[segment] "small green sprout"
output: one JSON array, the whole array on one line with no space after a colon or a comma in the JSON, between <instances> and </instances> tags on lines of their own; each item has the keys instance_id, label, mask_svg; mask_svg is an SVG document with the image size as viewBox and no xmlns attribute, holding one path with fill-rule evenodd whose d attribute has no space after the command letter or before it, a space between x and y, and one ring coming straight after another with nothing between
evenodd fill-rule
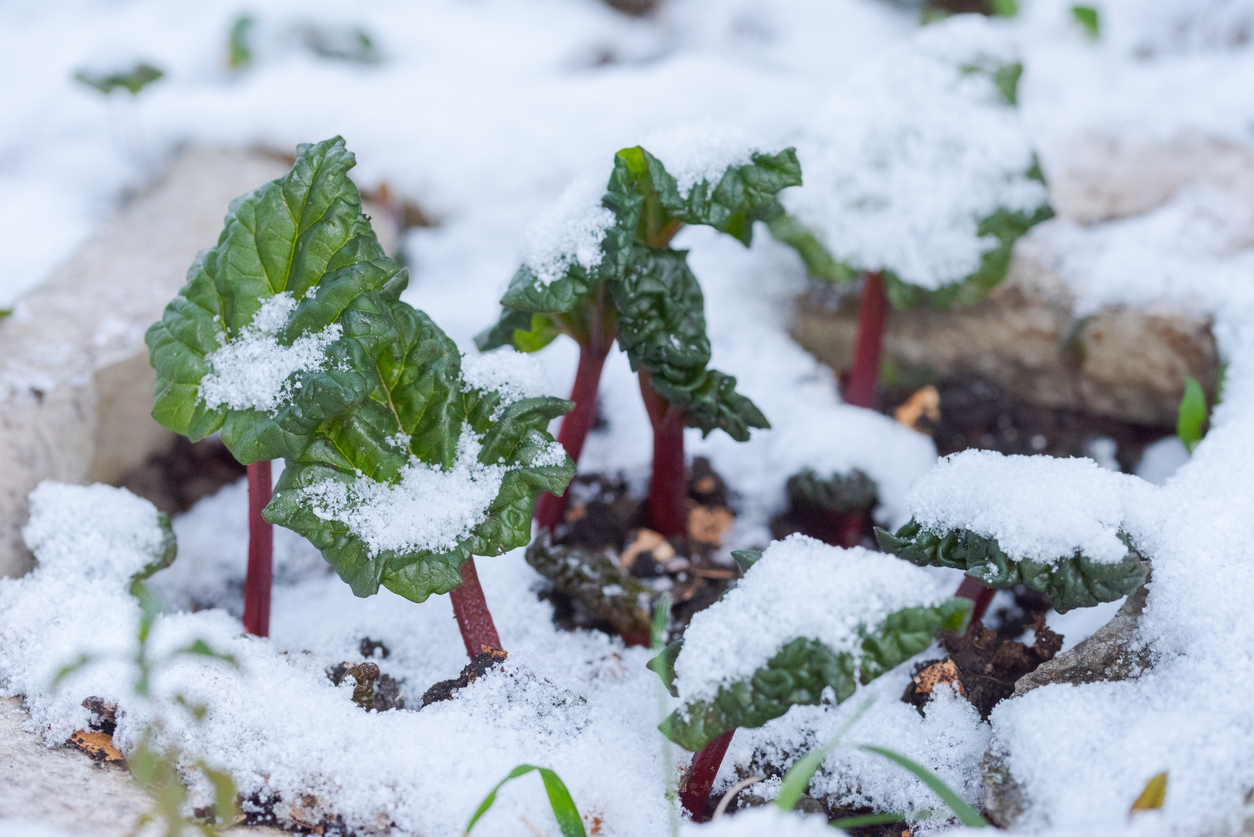
<instances>
[{"instance_id":1,"label":"small green sprout","mask_svg":"<svg viewBox=\"0 0 1254 837\"><path fill-rule=\"evenodd\" d=\"M1185 382L1185 391L1178 410L1177 425L1177 434L1191 455L1204 436L1203 427L1208 417L1208 413L1205 395L1199 381L1189 376Z\"/></svg>"},{"instance_id":2,"label":"small green sprout","mask_svg":"<svg viewBox=\"0 0 1254 837\"><path fill-rule=\"evenodd\" d=\"M165 73L157 67L146 62L140 62L128 70L117 70L112 72L100 73L84 70L77 70L73 76L75 80L106 95L110 95L121 88L136 96L150 84L164 77Z\"/></svg>"},{"instance_id":3,"label":"small green sprout","mask_svg":"<svg viewBox=\"0 0 1254 837\"><path fill-rule=\"evenodd\" d=\"M524 764L516 767L492 789L479 806L467 825L464 833L468 836L478 821L492 806L501 787L510 781L534 771L539 772L555 818L564 837L586 837L582 819L567 787L560 777L551 769Z\"/></svg>"},{"instance_id":4,"label":"small green sprout","mask_svg":"<svg viewBox=\"0 0 1254 837\"><path fill-rule=\"evenodd\" d=\"M233 22L231 26L228 41L228 67L234 71L241 71L249 68L254 60L254 52L252 39L256 24L255 18L247 14L240 14Z\"/></svg>"},{"instance_id":5,"label":"small green sprout","mask_svg":"<svg viewBox=\"0 0 1254 837\"><path fill-rule=\"evenodd\" d=\"M1092 7L1080 5L1076 5L1072 7L1072 15L1074 20L1083 27L1090 36L1095 39L1100 36L1100 18L1098 10Z\"/></svg>"}]
</instances>

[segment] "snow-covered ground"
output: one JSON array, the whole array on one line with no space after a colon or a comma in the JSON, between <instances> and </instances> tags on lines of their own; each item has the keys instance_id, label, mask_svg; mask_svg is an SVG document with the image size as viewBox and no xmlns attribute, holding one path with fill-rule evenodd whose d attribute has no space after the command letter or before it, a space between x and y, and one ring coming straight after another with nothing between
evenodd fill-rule
<instances>
[{"instance_id":1,"label":"snow-covered ground","mask_svg":"<svg viewBox=\"0 0 1254 837\"><path fill-rule=\"evenodd\" d=\"M665 0L655 19L628 19L595 0L376 2L348 11L343 3L282 1L253 6L259 45L254 67L234 74L225 67L228 31L241 6L216 0L193 4L87 1L0 6L0 64L9 79L0 126L0 308L16 303L183 143L279 148L342 133L357 156L359 185L387 184L440 222L408 233L403 250L414 278L404 299L427 312L469 353L473 335L496 320L498 297L527 246L526 229L574 179L655 131L709 118L779 147L796 142L836 86L914 34L918 12L883 0ZM597 635L558 632L520 553L480 561L482 582L511 659L450 704L367 716L322 675L326 666L357 657L361 638L384 640L393 653L378 665L397 678L411 707L431 683L457 675L465 659L446 597L416 605L388 592L357 600L301 538L279 529L272 642L239 637L238 613L246 547L244 486L229 486L174 523L182 557L153 581L172 612L196 603L222 607L161 618L154 642L166 650L200 637L241 660L238 672L183 658L158 680L158 695L189 694L213 707L200 724L167 712L166 735L233 774L242 790L311 795L359 829L394 825L403 834L459 834L483 795L518 762L554 767L605 835L665 834L667 757L655 726L674 705L643 665L649 654ZM1060 833L1235 833L1252 812L1254 717L1247 698L1254 671L1249 544L1254 543L1254 246L1248 172L1141 201L1135 217L1094 223L1087 205L1055 199L1061 217L1034 231L1086 313L1105 304L1162 302L1212 314L1226 369L1223 399L1195 456L1161 487L1138 486L1138 506L1123 524L1155 568L1141 635L1157 666L1137 682L1040 689L998 708L987 724L963 701L938 697L925 719L899 700L909 663L863 689L877 699L850 739L892 747L931 767L973 804L984 795L978 765L991 739L1035 802L1025 826ZM1102 174L1104 162L1209 143L1254 155L1254 3L1249 0L1103 0L1101 39L1086 36L1064 0L1022 0L1019 19L995 22L1023 56L1020 113L1049 181L1074 187L1075 171ZM936 459L931 442L881 417L841 404L831 374L787 338L792 300L806 285L799 259L760 231L752 249L695 227L677 238L702 282L714 359L775 424L745 444L689 432L690 451L710 456L740 499L732 546L764 546L785 478L800 468L867 471L880 485L883 522L908 520L908 488ZM27 696L34 721L55 744L88 721L74 694L130 700L125 668L115 659L85 670L53 694L50 675L82 650L117 654L132 646L138 612L118 572L87 588L88 566L61 566L0 584L0 687ZM621 353L608 362L601 396L610 427L590 437L580 467L646 475L651 441L636 383ZM921 784L871 755L841 748L829 758L814 788L852 804L911 811L936 805ZM781 763L828 739L863 699L837 707L804 707L734 740L719 786L756 752L777 752ZM383 57L369 66L313 57L292 32L308 24L364 27ZM510 784L475 833L518 834L521 815L553 834L556 825L531 778ZM77 68L123 68L143 58L168 73L138 97L104 96L71 80ZM819 826L762 812L693 831L699 834L807 834ZM575 370L575 346L560 340L540 354L556 394L566 392ZM1166 770L1171 778L1164 810L1128 820L1128 807L1152 775ZM132 745L155 709L133 701L117 740ZM1069 645L1101 623L1078 612L1066 616Z\"/></svg>"}]
</instances>

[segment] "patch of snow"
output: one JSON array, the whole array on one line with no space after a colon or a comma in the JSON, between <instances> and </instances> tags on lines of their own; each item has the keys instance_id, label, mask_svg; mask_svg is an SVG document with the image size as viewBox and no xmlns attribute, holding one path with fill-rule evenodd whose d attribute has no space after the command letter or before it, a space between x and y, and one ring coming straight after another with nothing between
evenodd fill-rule
<instances>
[{"instance_id":1,"label":"patch of snow","mask_svg":"<svg viewBox=\"0 0 1254 837\"><path fill-rule=\"evenodd\" d=\"M793 535L769 546L740 582L717 603L693 616L684 636L684 646L675 663L676 685L683 703L713 699L720 686L748 679L788 642L799 637L821 641L835 652L860 656L860 628L875 630L888 615L906 608L939 604L948 595L928 573L891 556L859 547L844 550L801 535Z\"/></svg>"},{"instance_id":2,"label":"patch of snow","mask_svg":"<svg viewBox=\"0 0 1254 837\"><path fill-rule=\"evenodd\" d=\"M908 508L924 530L940 533L955 529L967 529L979 535L995 539L1008 556L1051 564L1080 552L1097 563L1118 563L1129 551L1119 535L1128 513L1129 494L1137 478L1107 470L1092 459L1039 456L1006 456L992 451L968 450L946 457L911 489L907 499ZM1135 494L1132 503L1143 499L1143 494Z\"/></svg>"},{"instance_id":3,"label":"patch of snow","mask_svg":"<svg viewBox=\"0 0 1254 837\"><path fill-rule=\"evenodd\" d=\"M702 825L686 821L680 833L686 837L831 837L831 830L825 817L815 814L806 814L799 812L786 812L774 804L755 808L749 808L729 816L723 816L718 821Z\"/></svg>"},{"instance_id":4,"label":"patch of snow","mask_svg":"<svg viewBox=\"0 0 1254 837\"><path fill-rule=\"evenodd\" d=\"M304 334L288 345L279 344L277 336L298 304L290 292L282 292L263 302L248 326L233 340L222 339L222 345L205 359L213 370L201 380L200 395L209 407L216 408L225 405L231 409L256 409L272 413L290 402L295 381L291 377L299 372L312 372L325 368L327 348L342 335L342 326L336 322L315 333Z\"/></svg>"},{"instance_id":5,"label":"patch of snow","mask_svg":"<svg viewBox=\"0 0 1254 837\"><path fill-rule=\"evenodd\" d=\"M463 355L461 364L462 378L467 386L476 389L499 392L501 399L498 414L510 405L519 401L548 394L551 390L546 368L533 355L516 351L511 347L507 346L488 353Z\"/></svg>"},{"instance_id":6,"label":"patch of snow","mask_svg":"<svg viewBox=\"0 0 1254 837\"><path fill-rule=\"evenodd\" d=\"M564 276L572 266L577 265L590 272L600 265L603 255L600 245L615 219L614 213L602 205L609 178L607 166L598 169L598 174L585 174L574 181L561 195L556 202L536 218L526 233L522 261L535 275L542 284L547 285Z\"/></svg>"},{"instance_id":7,"label":"patch of snow","mask_svg":"<svg viewBox=\"0 0 1254 837\"><path fill-rule=\"evenodd\" d=\"M753 154L764 151L764 143L739 129L731 126L717 124L708 119L702 122L687 123L650 134L640 145L661 161L669 174L676 179L680 194L686 198L696 184L705 181L714 189L728 168L750 164Z\"/></svg>"},{"instance_id":8,"label":"patch of snow","mask_svg":"<svg viewBox=\"0 0 1254 837\"><path fill-rule=\"evenodd\" d=\"M1169 436L1148 445L1144 450L1135 472L1138 477L1156 485L1164 485L1183 466L1189 461L1190 455L1183 442L1176 436Z\"/></svg>"},{"instance_id":9,"label":"patch of snow","mask_svg":"<svg viewBox=\"0 0 1254 837\"><path fill-rule=\"evenodd\" d=\"M797 143L807 186L784 195L785 207L816 231L837 260L864 270L889 270L905 282L932 290L961 280L978 269L983 254L999 245L996 238L978 233L980 222L1000 209L1031 212L1046 202L1045 186L1026 176L1033 164L1033 149L1016 108L1005 102L989 73L969 69L1014 63L1014 51L1000 26L977 16L960 16L926 28L911 42L889 52L832 94Z\"/></svg>"},{"instance_id":10,"label":"patch of snow","mask_svg":"<svg viewBox=\"0 0 1254 837\"><path fill-rule=\"evenodd\" d=\"M398 483L384 483L361 475L347 483L336 480L326 480L301 489L302 499L320 519L341 521L368 546L371 555L390 550L405 552L427 550L438 552L450 550L487 518L488 508L499 492L507 467L503 465L486 465L478 461L482 444L467 424L462 430L454 463L446 469L423 462L415 457L401 471Z\"/></svg>"}]
</instances>

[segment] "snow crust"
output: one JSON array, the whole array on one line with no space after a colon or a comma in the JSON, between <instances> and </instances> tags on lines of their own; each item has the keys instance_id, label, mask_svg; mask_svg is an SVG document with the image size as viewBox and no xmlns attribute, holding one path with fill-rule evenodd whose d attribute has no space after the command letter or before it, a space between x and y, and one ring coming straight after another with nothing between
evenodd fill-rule
<instances>
[{"instance_id":1,"label":"snow crust","mask_svg":"<svg viewBox=\"0 0 1254 837\"><path fill-rule=\"evenodd\" d=\"M1000 209L1031 212L1046 202L1045 186L1026 176L1033 164L1033 148L1016 109L1004 101L988 71L1018 61L1015 49L997 25L976 16L960 16L923 29L912 41L893 50L834 92L819 110L797 145L807 188L787 192L784 205L803 222L816 229L837 260L863 270L889 270L904 282L932 290L961 280L978 269L983 254L999 245L995 238L978 234L980 222Z\"/></svg>"},{"instance_id":2,"label":"snow crust","mask_svg":"<svg viewBox=\"0 0 1254 837\"><path fill-rule=\"evenodd\" d=\"M686 198L697 183L707 181L711 188L715 187L729 167L746 165L752 161L752 155L765 151L763 142L732 126L717 124L710 120L701 122L683 124L650 134L640 145L661 161L667 170L676 180L680 194Z\"/></svg>"},{"instance_id":3,"label":"snow crust","mask_svg":"<svg viewBox=\"0 0 1254 837\"><path fill-rule=\"evenodd\" d=\"M200 393L206 404L215 408L224 405L232 409L255 409L272 413L291 401L295 373L321 370L326 365L326 350L342 335L342 326L336 322L315 333L304 334L288 345L279 344L277 337L298 303L289 292L282 292L263 302L251 321L234 340L223 340L221 347L205 358L212 371L201 379Z\"/></svg>"},{"instance_id":4,"label":"snow crust","mask_svg":"<svg viewBox=\"0 0 1254 837\"><path fill-rule=\"evenodd\" d=\"M1143 499L1133 490L1137 484L1131 477L1108 470L1090 458L1056 458L1044 456L1005 456L992 451L968 450L944 458L910 490L906 505L923 529L939 533L961 528L996 540L1009 557L1051 564L1080 552L1098 563L1118 563L1127 555L1127 547L1118 536L1127 516L1126 504Z\"/></svg>"},{"instance_id":5,"label":"snow crust","mask_svg":"<svg viewBox=\"0 0 1254 837\"><path fill-rule=\"evenodd\" d=\"M601 243L615 219L614 213L601 204L609 179L609 166L601 166L595 174L586 173L570 184L554 204L543 211L530 226L525 236L522 261L535 275L542 285L547 285L564 276L572 266L577 265L590 272L600 265L603 257Z\"/></svg>"},{"instance_id":6,"label":"snow crust","mask_svg":"<svg viewBox=\"0 0 1254 837\"><path fill-rule=\"evenodd\" d=\"M720 686L748 679L788 642L799 637L819 640L837 653L848 652L859 657L860 627L874 631L888 615L906 608L939 604L947 595L939 583L926 572L886 554L860 548L841 549L799 534L771 544L740 582L716 604L694 615L684 636L684 646L675 663L676 685L683 703L713 699Z\"/></svg>"},{"instance_id":7,"label":"snow crust","mask_svg":"<svg viewBox=\"0 0 1254 837\"><path fill-rule=\"evenodd\" d=\"M461 365L462 378L467 386L476 389L494 391L500 394L501 400L497 414L515 402L548 394L551 390L546 369L535 357L507 346L488 353L463 355Z\"/></svg>"}]
</instances>

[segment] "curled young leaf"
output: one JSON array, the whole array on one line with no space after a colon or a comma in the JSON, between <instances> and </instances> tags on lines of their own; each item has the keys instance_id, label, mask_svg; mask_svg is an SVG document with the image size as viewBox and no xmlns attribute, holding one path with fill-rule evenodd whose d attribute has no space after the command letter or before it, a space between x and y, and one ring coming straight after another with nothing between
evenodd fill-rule
<instances>
[{"instance_id":1,"label":"curled young leaf","mask_svg":"<svg viewBox=\"0 0 1254 837\"><path fill-rule=\"evenodd\" d=\"M1047 596L1057 611L1063 613L1073 609L1116 600L1132 593L1145 582L1146 574L1140 554L1129 544L1124 558L1114 563L1099 563L1078 552L1049 563L1029 559L1015 560L1007 555L995 539L983 537L962 528L939 533L928 532L913 519L894 534L876 528L876 537L881 549L920 566L936 566L960 569L993 589L1010 589L1021 583Z\"/></svg>"},{"instance_id":2,"label":"curled young leaf","mask_svg":"<svg viewBox=\"0 0 1254 837\"><path fill-rule=\"evenodd\" d=\"M495 555L529 543L532 508L542 491L560 494L573 474L573 464L545 429L550 420L569 411L571 403L546 396L507 401L501 392L469 388L462 379L460 354L455 345L425 314L397 301L391 305L397 340L376 353L372 376L379 382L369 396L318 426L306 448L287 465L264 516L268 521L297 531L311 541L359 597L375 594L381 585L416 602L453 589L461 584L460 568L470 555Z\"/></svg>"},{"instance_id":3,"label":"curled young leaf","mask_svg":"<svg viewBox=\"0 0 1254 837\"><path fill-rule=\"evenodd\" d=\"M971 601L954 597L935 606L904 609L889 615L880 625L860 628L862 638L858 653L836 652L818 640L801 637L791 640L748 679L721 686L713 700L692 701L671 714L659 728L674 742L696 753L722 733L739 727L754 728L785 714L792 705L818 705L825 689L831 687L837 704L853 695L859 682L864 685L912 656L926 649L940 630L964 630L971 613Z\"/></svg>"},{"instance_id":4,"label":"curled young leaf","mask_svg":"<svg viewBox=\"0 0 1254 837\"><path fill-rule=\"evenodd\" d=\"M526 562L552 583L556 591L581 603L600 619L610 624L621 636L648 637L651 631L650 603L657 593L623 570L615 561L601 552L545 543L542 538L532 542L526 553Z\"/></svg>"},{"instance_id":5,"label":"curled young leaf","mask_svg":"<svg viewBox=\"0 0 1254 837\"><path fill-rule=\"evenodd\" d=\"M393 334L389 305L407 284L407 274L385 255L361 209L359 192L346 173L356 162L339 136L319 143L299 145L296 162L286 175L232 202L217 245L199 254L188 273L187 283L145 336L158 377L152 416L165 426L195 441L220 429L224 444L243 463L299 455L319 424L365 398L377 385L369 359Z\"/></svg>"}]
</instances>

